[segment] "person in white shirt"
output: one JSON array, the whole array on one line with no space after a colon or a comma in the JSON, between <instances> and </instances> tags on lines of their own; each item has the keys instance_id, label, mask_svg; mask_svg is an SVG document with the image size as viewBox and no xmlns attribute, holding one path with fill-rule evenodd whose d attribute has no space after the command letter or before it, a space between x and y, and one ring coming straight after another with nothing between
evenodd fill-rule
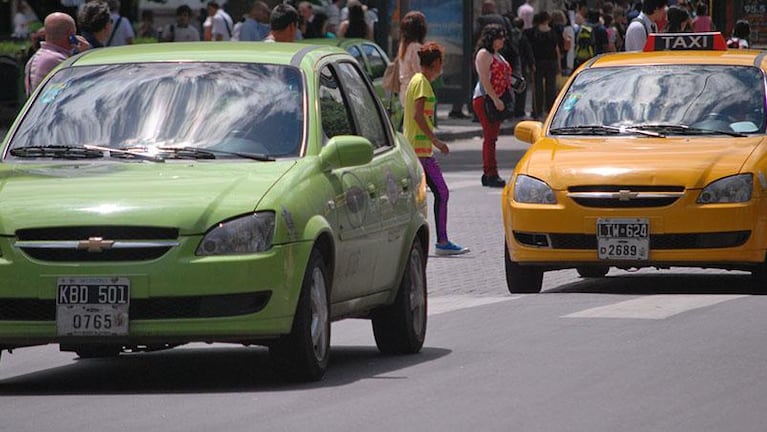
<instances>
[{"instance_id":1,"label":"person in white shirt","mask_svg":"<svg viewBox=\"0 0 767 432\"><path fill-rule=\"evenodd\" d=\"M207 4L208 14L211 26L211 41L227 41L231 40L234 24L230 15L223 10L216 1L209 1Z\"/></svg>"},{"instance_id":2,"label":"person in white shirt","mask_svg":"<svg viewBox=\"0 0 767 432\"><path fill-rule=\"evenodd\" d=\"M107 42L106 46L117 46L134 44L133 43L135 36L132 24L127 18L120 15L120 7L121 5L119 0L109 0L108 3L110 10L110 14L112 22L112 32Z\"/></svg>"},{"instance_id":3,"label":"person in white shirt","mask_svg":"<svg viewBox=\"0 0 767 432\"><path fill-rule=\"evenodd\" d=\"M656 23L664 20L666 16L666 0L645 0L642 7L642 12L628 25L625 36L624 43L625 51L642 51L650 33L656 33L659 31Z\"/></svg>"},{"instance_id":4,"label":"person in white shirt","mask_svg":"<svg viewBox=\"0 0 767 432\"><path fill-rule=\"evenodd\" d=\"M176 10L176 24L171 24L164 30L160 36L161 41L166 42L181 42L200 41L200 36L199 32L194 26L190 25L190 22L193 14L192 9L186 4L179 6Z\"/></svg>"}]
</instances>

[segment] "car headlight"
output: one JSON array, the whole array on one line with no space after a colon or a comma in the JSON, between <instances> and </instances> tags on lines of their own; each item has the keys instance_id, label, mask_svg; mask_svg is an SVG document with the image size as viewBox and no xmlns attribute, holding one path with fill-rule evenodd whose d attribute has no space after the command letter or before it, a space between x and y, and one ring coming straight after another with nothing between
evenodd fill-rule
<instances>
[{"instance_id":1,"label":"car headlight","mask_svg":"<svg viewBox=\"0 0 767 432\"><path fill-rule=\"evenodd\" d=\"M704 188L701 192L697 200L697 204L726 203L748 202L751 199L753 187L753 174L747 173L723 178L713 182Z\"/></svg>"},{"instance_id":2,"label":"car headlight","mask_svg":"<svg viewBox=\"0 0 767 432\"><path fill-rule=\"evenodd\" d=\"M275 212L260 212L220 223L208 232L201 241L196 251L197 256L208 256L255 253L267 250L271 247L274 233L275 217Z\"/></svg>"},{"instance_id":3,"label":"car headlight","mask_svg":"<svg viewBox=\"0 0 767 432\"><path fill-rule=\"evenodd\" d=\"M524 175L518 175L515 180L514 193L514 200L521 203L542 204L556 204L556 199L552 189L544 182L535 178Z\"/></svg>"}]
</instances>

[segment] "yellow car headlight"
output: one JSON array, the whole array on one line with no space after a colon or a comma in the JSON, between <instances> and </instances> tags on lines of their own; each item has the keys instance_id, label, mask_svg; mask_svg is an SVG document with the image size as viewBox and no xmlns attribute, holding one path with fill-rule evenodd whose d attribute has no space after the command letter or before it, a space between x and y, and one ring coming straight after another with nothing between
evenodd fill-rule
<instances>
[{"instance_id":1,"label":"yellow car headlight","mask_svg":"<svg viewBox=\"0 0 767 432\"><path fill-rule=\"evenodd\" d=\"M524 175L518 175L515 180L514 191L514 200L519 203L542 204L556 204L556 199L553 190L544 182L538 179Z\"/></svg>"},{"instance_id":2,"label":"yellow car headlight","mask_svg":"<svg viewBox=\"0 0 767 432\"><path fill-rule=\"evenodd\" d=\"M725 203L733 203L746 202L751 199L753 187L753 175L749 173L722 178L711 183L702 190L696 202L700 204Z\"/></svg>"}]
</instances>

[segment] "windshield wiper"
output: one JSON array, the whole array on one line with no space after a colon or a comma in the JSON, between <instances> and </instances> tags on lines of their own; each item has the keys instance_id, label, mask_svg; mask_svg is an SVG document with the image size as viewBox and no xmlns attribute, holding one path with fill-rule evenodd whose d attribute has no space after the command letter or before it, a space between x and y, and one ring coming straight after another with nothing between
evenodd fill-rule
<instances>
[{"instance_id":1,"label":"windshield wiper","mask_svg":"<svg viewBox=\"0 0 767 432\"><path fill-rule=\"evenodd\" d=\"M103 152L96 149L92 149L87 146L70 146L60 145L48 146L38 145L34 146L19 147L11 149L9 153L13 156L23 158L41 158L45 157L65 159L89 159L104 158Z\"/></svg>"},{"instance_id":2,"label":"windshield wiper","mask_svg":"<svg viewBox=\"0 0 767 432\"><path fill-rule=\"evenodd\" d=\"M739 132L715 129L701 128L689 126L681 124L641 124L632 126L632 128L644 130L645 129L660 130L671 133L686 134L707 134L705 133L725 135L736 137L746 137L747 135Z\"/></svg>"},{"instance_id":3,"label":"windshield wiper","mask_svg":"<svg viewBox=\"0 0 767 432\"><path fill-rule=\"evenodd\" d=\"M204 159L215 159L217 154L235 156L248 159L260 161L275 161L275 158L262 153L235 152L213 149L205 149L186 146L188 147L157 147L157 151L174 153L175 156L181 158Z\"/></svg>"},{"instance_id":4,"label":"windshield wiper","mask_svg":"<svg viewBox=\"0 0 767 432\"><path fill-rule=\"evenodd\" d=\"M120 155L114 157L124 157L128 158L144 160L161 163L165 161L162 157L128 149L119 149L115 148L92 145L85 145L84 148L91 150L97 150L101 152L108 152L110 156L115 155Z\"/></svg>"},{"instance_id":5,"label":"windshield wiper","mask_svg":"<svg viewBox=\"0 0 767 432\"><path fill-rule=\"evenodd\" d=\"M583 125L579 126L562 127L550 129L550 133L554 134L569 135L604 135L611 134L632 133L655 137L663 137L663 135L659 133L641 130L629 127L618 127L602 125Z\"/></svg>"}]
</instances>

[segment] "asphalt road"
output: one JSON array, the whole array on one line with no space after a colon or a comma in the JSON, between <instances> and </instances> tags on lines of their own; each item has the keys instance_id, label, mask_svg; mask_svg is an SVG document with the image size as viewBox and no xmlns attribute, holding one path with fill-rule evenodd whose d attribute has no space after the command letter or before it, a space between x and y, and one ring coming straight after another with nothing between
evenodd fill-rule
<instances>
[{"instance_id":1,"label":"asphalt road","mask_svg":"<svg viewBox=\"0 0 767 432\"><path fill-rule=\"evenodd\" d=\"M282 383L269 369L266 349L197 344L162 352L125 355L118 359L81 360L52 346L18 349L11 356L4 352L0 368L0 431L203 431L302 430L329 431L465 431L763 431L767 415L763 407L767 396L765 296L753 295L745 273L680 269L632 272L612 270L605 279L580 279L573 270L546 273L542 294L510 295L506 290L503 272L503 243L500 208L500 190L481 187L477 140L453 141L451 155L440 159L450 188L449 233L453 241L472 248L472 253L456 257L428 257L429 311L428 337L422 354L390 357L378 355L368 321L350 320L333 324L331 367L323 382L299 385ZM504 136L498 157L506 177L521 151Z\"/></svg>"}]
</instances>

